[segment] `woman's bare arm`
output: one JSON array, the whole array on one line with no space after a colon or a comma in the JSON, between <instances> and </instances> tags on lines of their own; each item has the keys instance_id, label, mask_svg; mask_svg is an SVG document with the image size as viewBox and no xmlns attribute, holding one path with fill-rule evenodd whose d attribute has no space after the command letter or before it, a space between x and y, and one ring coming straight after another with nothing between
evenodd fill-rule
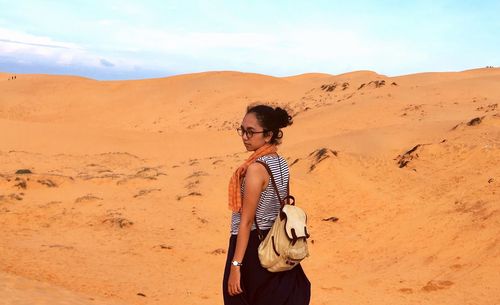
<instances>
[{"instance_id":1,"label":"woman's bare arm","mask_svg":"<svg viewBox=\"0 0 500 305\"><path fill-rule=\"evenodd\" d=\"M254 221L256 210L265 181L267 173L262 165L255 163L248 167L245 178L245 187L243 200L241 214L241 219L235 252L233 259L241 262L244 256L246 249L251 228Z\"/></svg>"},{"instance_id":2,"label":"woman's bare arm","mask_svg":"<svg viewBox=\"0 0 500 305\"><path fill-rule=\"evenodd\" d=\"M247 247L251 229L255 216L256 210L260 197L260 195L265 185L268 178L267 172L263 166L257 163L253 163L247 169L245 177L245 187L241 213L241 218L233 260L244 263L242 262ZM242 292L239 280L239 267L231 266L230 276L228 286L230 295L234 295Z\"/></svg>"}]
</instances>

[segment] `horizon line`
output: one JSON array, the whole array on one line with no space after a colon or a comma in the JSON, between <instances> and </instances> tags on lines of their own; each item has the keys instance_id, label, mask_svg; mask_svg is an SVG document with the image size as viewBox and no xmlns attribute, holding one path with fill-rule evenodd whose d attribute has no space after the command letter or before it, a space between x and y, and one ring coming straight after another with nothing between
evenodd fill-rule
<instances>
[{"instance_id":1,"label":"horizon line","mask_svg":"<svg viewBox=\"0 0 500 305\"><path fill-rule=\"evenodd\" d=\"M146 80L161 79L188 75L216 73L232 73L251 74L264 76L283 79L284 78L289 78L303 76L313 74L321 74L327 77L332 76L332 77L355 73L366 72L374 73L380 76L389 77L389 78L413 75L431 73L458 73L484 69L499 69L500 67L494 66L484 66L480 67L473 67L463 70L424 71L389 76L391 75L380 74L376 71L366 69L349 71L337 74L333 74L324 72L308 72L284 76L279 76L248 71L228 70L213 70L190 72L181 73L168 75L168 72L164 76L154 77L122 78L99 79L79 74L61 73L47 73L25 72L20 72L0 71L0 74L7 74L12 76L19 75L33 75L56 76L73 77L86 79L103 82L110 81L123 81Z\"/></svg>"}]
</instances>

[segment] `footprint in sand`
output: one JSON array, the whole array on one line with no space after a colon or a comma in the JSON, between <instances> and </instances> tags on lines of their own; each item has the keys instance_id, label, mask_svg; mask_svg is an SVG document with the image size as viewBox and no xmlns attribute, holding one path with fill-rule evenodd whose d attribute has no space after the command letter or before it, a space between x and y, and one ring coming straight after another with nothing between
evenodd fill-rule
<instances>
[{"instance_id":1,"label":"footprint in sand","mask_svg":"<svg viewBox=\"0 0 500 305\"><path fill-rule=\"evenodd\" d=\"M144 167L135 173L134 177L147 179L156 180L158 176L162 175L166 175L165 173L161 172L156 168L146 167Z\"/></svg>"},{"instance_id":2,"label":"footprint in sand","mask_svg":"<svg viewBox=\"0 0 500 305\"><path fill-rule=\"evenodd\" d=\"M123 217L122 218L120 213L109 213L101 222L101 223L110 225L112 227L122 228L126 228L132 226L133 222Z\"/></svg>"},{"instance_id":3,"label":"footprint in sand","mask_svg":"<svg viewBox=\"0 0 500 305\"><path fill-rule=\"evenodd\" d=\"M189 183L185 185L185 189L190 190L190 191L195 189L197 185L198 186L200 184L200 180L198 178L197 180L189 182Z\"/></svg>"},{"instance_id":4,"label":"footprint in sand","mask_svg":"<svg viewBox=\"0 0 500 305\"><path fill-rule=\"evenodd\" d=\"M437 281L431 280L421 289L426 292L431 292L449 288L455 284L452 282L447 280L441 281Z\"/></svg>"},{"instance_id":5,"label":"footprint in sand","mask_svg":"<svg viewBox=\"0 0 500 305\"><path fill-rule=\"evenodd\" d=\"M18 188L19 189L26 189L27 187L27 180L17 177L16 176L15 181L18 181L14 186ZM29 181L29 178L28 179Z\"/></svg>"},{"instance_id":6,"label":"footprint in sand","mask_svg":"<svg viewBox=\"0 0 500 305\"><path fill-rule=\"evenodd\" d=\"M411 294L413 293L413 289L411 288L401 288L397 290L399 291L406 294Z\"/></svg>"},{"instance_id":7,"label":"footprint in sand","mask_svg":"<svg viewBox=\"0 0 500 305\"><path fill-rule=\"evenodd\" d=\"M208 176L208 174L206 172L202 171L196 171L194 172L189 176L185 178L186 180L191 178L204 176Z\"/></svg>"},{"instance_id":8,"label":"footprint in sand","mask_svg":"<svg viewBox=\"0 0 500 305\"><path fill-rule=\"evenodd\" d=\"M88 194L83 196L82 196L75 199L75 203L88 202L99 201L104 199L99 197L92 195L94 194Z\"/></svg>"},{"instance_id":9,"label":"footprint in sand","mask_svg":"<svg viewBox=\"0 0 500 305\"><path fill-rule=\"evenodd\" d=\"M199 192L191 192L186 195L179 195L176 197L177 201L179 201L186 197L195 196L201 196L203 195Z\"/></svg>"},{"instance_id":10,"label":"footprint in sand","mask_svg":"<svg viewBox=\"0 0 500 305\"><path fill-rule=\"evenodd\" d=\"M226 252L226 250L221 248L217 248L219 249L216 249L210 252L210 254L216 255L225 254Z\"/></svg>"},{"instance_id":11,"label":"footprint in sand","mask_svg":"<svg viewBox=\"0 0 500 305\"><path fill-rule=\"evenodd\" d=\"M8 195L0 195L0 201L15 200L19 201L23 200L24 193L18 193L20 194L14 193L12 193Z\"/></svg>"},{"instance_id":12,"label":"footprint in sand","mask_svg":"<svg viewBox=\"0 0 500 305\"><path fill-rule=\"evenodd\" d=\"M49 179L39 179L41 180L37 180L37 182L50 188L51 187L57 187L58 185L56 183Z\"/></svg>"},{"instance_id":13,"label":"footprint in sand","mask_svg":"<svg viewBox=\"0 0 500 305\"><path fill-rule=\"evenodd\" d=\"M159 247L161 249L172 250L173 248L173 246L172 245L160 244L161 245L154 246L154 248Z\"/></svg>"},{"instance_id":14,"label":"footprint in sand","mask_svg":"<svg viewBox=\"0 0 500 305\"><path fill-rule=\"evenodd\" d=\"M207 222L209 221L203 218L198 216L196 209L196 208L194 205L192 208L192 215L197 217L198 220L203 224L209 223Z\"/></svg>"},{"instance_id":15,"label":"footprint in sand","mask_svg":"<svg viewBox=\"0 0 500 305\"><path fill-rule=\"evenodd\" d=\"M300 161L300 158L298 158L294 160L289 166L290 167L291 167L295 164Z\"/></svg>"},{"instance_id":16,"label":"footprint in sand","mask_svg":"<svg viewBox=\"0 0 500 305\"><path fill-rule=\"evenodd\" d=\"M331 222L337 222L339 219L336 217L333 216L328 218L322 219L322 221Z\"/></svg>"},{"instance_id":17,"label":"footprint in sand","mask_svg":"<svg viewBox=\"0 0 500 305\"><path fill-rule=\"evenodd\" d=\"M143 189L139 191L139 193L133 196L134 198L141 197L153 192L157 191L161 191L161 189Z\"/></svg>"}]
</instances>

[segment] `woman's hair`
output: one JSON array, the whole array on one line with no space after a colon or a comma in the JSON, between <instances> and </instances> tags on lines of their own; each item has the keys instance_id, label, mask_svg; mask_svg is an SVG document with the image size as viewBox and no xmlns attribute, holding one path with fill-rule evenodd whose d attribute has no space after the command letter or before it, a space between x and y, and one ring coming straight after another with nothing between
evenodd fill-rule
<instances>
[{"instance_id":1,"label":"woman's hair","mask_svg":"<svg viewBox=\"0 0 500 305\"><path fill-rule=\"evenodd\" d=\"M266 105L258 105L254 106L247 106L247 113L254 113L256 117L263 129L267 131L264 135L268 135L270 131L273 134L270 143L273 144L279 145L283 136L281 129L286 127L292 125L293 121L291 116L289 115L287 111L279 107L274 108L270 106Z\"/></svg>"}]
</instances>

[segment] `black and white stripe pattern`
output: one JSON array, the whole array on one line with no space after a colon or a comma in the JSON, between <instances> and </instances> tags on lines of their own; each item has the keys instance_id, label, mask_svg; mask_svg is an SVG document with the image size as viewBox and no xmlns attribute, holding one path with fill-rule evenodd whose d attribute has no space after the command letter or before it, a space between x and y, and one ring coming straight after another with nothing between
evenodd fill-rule
<instances>
[{"instance_id":1,"label":"black and white stripe pattern","mask_svg":"<svg viewBox=\"0 0 500 305\"><path fill-rule=\"evenodd\" d=\"M257 221L260 229L265 230L271 228L280 210L280 204L270 178L266 188L262 193L257 207L256 214ZM287 185L289 178L289 170L287 162L280 156L271 156L269 155L258 158L257 160L264 162L270 167L277 185L281 198L284 198L287 194ZM239 227L241 220L241 216L240 212L233 212L231 226L231 234L235 235L238 234ZM241 189L242 199L244 196L244 190L245 180L243 179ZM255 222L252 226L251 231L256 229Z\"/></svg>"}]
</instances>

